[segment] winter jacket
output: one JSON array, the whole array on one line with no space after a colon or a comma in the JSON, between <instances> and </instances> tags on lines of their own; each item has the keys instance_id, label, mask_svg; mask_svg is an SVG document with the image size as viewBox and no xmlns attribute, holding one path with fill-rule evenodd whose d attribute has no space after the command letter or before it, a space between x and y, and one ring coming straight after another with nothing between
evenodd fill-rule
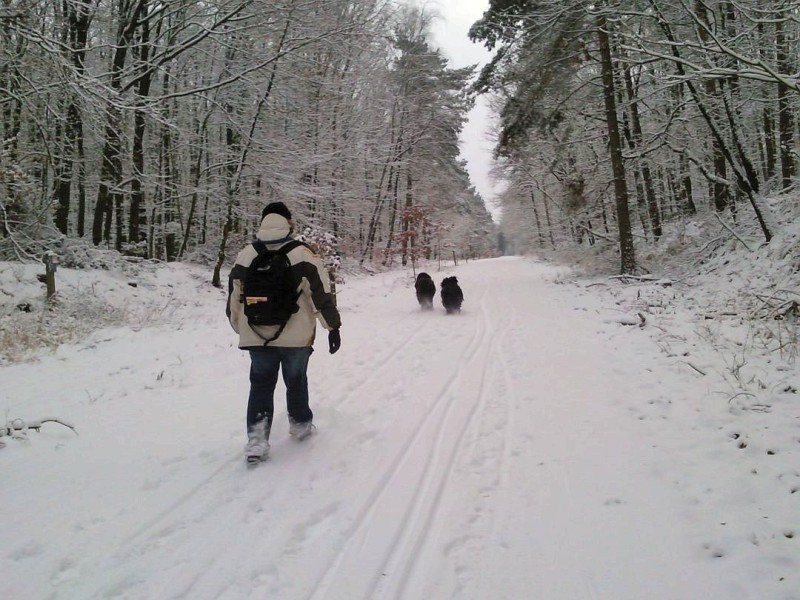
<instances>
[{"instance_id":1,"label":"winter jacket","mask_svg":"<svg viewBox=\"0 0 800 600\"><path fill-rule=\"evenodd\" d=\"M300 245L287 252L291 271L295 279L300 282L297 289L300 293L298 300L299 310L291 316L280 336L273 341L265 344L265 339L270 339L277 331L279 327L257 327L258 333L251 328L244 313L242 298L242 284L248 268L257 255L256 249L249 243L238 255L229 277L228 296L226 311L231 326L239 335L239 348L250 350L262 349L265 345L277 347L302 347L313 346L316 328L316 318L328 330L339 329L341 321L330 290L329 278L318 255L305 245ZM291 224L283 216L272 213L264 217L256 237L265 243L269 249L274 250L291 241Z\"/></svg>"}]
</instances>

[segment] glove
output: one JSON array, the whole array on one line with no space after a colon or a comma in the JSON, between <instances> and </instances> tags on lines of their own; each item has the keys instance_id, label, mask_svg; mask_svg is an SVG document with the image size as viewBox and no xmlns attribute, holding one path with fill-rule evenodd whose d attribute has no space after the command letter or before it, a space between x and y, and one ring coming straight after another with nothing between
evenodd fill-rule
<instances>
[{"instance_id":1,"label":"glove","mask_svg":"<svg viewBox=\"0 0 800 600\"><path fill-rule=\"evenodd\" d=\"M334 329L329 332L328 336L329 346L329 350L330 354L335 354L339 349L341 345L341 340L340 333L339 329Z\"/></svg>"}]
</instances>

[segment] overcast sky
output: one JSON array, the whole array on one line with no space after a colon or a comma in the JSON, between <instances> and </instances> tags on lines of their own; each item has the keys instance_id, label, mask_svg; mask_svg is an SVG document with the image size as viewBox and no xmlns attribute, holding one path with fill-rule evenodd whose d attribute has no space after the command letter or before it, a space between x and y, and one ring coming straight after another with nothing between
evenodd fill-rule
<instances>
[{"instance_id":1,"label":"overcast sky","mask_svg":"<svg viewBox=\"0 0 800 600\"><path fill-rule=\"evenodd\" d=\"M490 0L434 0L428 4L440 13L442 18L434 24L434 33L436 42L449 60L452 69L474 64L484 65L490 59L490 53L483 45L474 43L469 40L467 33L472 24L479 19L488 8ZM470 114L461 136L461 155L467 162L469 172L473 183L492 213L497 214L492 203L495 195L495 188L489 179L489 173L493 143L487 136L492 128L490 113L486 97L480 96Z\"/></svg>"}]
</instances>

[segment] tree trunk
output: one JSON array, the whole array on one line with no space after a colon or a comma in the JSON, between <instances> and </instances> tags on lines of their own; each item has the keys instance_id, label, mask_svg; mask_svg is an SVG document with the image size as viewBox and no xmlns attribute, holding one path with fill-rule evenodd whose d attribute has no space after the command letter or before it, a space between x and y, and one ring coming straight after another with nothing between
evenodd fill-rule
<instances>
[{"instance_id":1,"label":"tree trunk","mask_svg":"<svg viewBox=\"0 0 800 600\"><path fill-rule=\"evenodd\" d=\"M605 15L601 12L597 17L597 31L601 61L601 73L604 92L604 98L609 139L609 149L614 183L619 239L621 266L621 274L633 274L636 268L635 255L630 220L628 201L628 195L615 95L614 72Z\"/></svg>"},{"instance_id":2,"label":"tree trunk","mask_svg":"<svg viewBox=\"0 0 800 600\"><path fill-rule=\"evenodd\" d=\"M76 118L80 121L80 115L70 92L65 99L65 117L63 127L60 120L56 124L54 145L57 149L58 154L54 156L53 173L53 201L55 205L54 225L64 235L69 235L69 223L71 204L71 193L75 155L75 141L76 137L73 126ZM75 21L72 16L69 4L65 1L62 7L64 21L62 41L65 58L75 66L77 56L81 54L81 48L75 46L79 33L74 31Z\"/></svg>"},{"instance_id":3,"label":"tree trunk","mask_svg":"<svg viewBox=\"0 0 800 600\"><path fill-rule=\"evenodd\" d=\"M146 241L146 236L142 234L142 227L146 228L146 210L142 179L144 175L144 139L146 126L145 115L141 109L137 109L134 113L134 123L132 147L132 155L133 171L131 181L131 189L129 215L128 240L131 244L135 245ZM150 30L149 21L145 19L142 28L140 43L134 50L137 62L143 65L147 65L150 54ZM139 79L137 89L138 100L140 105L149 94L154 70L145 69Z\"/></svg>"},{"instance_id":4,"label":"tree trunk","mask_svg":"<svg viewBox=\"0 0 800 600\"><path fill-rule=\"evenodd\" d=\"M87 202L85 180L86 160L85 153L83 127L82 127L76 140L77 158L78 205L77 235L82 238L86 235Z\"/></svg>"},{"instance_id":5,"label":"tree trunk","mask_svg":"<svg viewBox=\"0 0 800 600\"><path fill-rule=\"evenodd\" d=\"M103 241L110 242L110 230L111 216L118 197L121 193L118 186L122 177L121 173L122 169L120 156L121 146L118 130L121 125L118 110L113 107L108 107L108 114L109 124L106 128L105 143L103 149L100 177L92 227L92 240L95 246L100 245Z\"/></svg>"},{"instance_id":6,"label":"tree trunk","mask_svg":"<svg viewBox=\"0 0 800 600\"><path fill-rule=\"evenodd\" d=\"M74 137L74 146L77 153L73 169L78 189L77 235L82 238L85 234L86 223L85 152L84 141L85 137L82 116L73 96L70 108L72 114L68 122L68 126ZM93 18L92 2L86 0L74 2L65 3L65 11L69 15L70 24L69 28L73 36L71 40L73 66L80 77L85 73L85 58L90 26Z\"/></svg>"},{"instance_id":7,"label":"tree trunk","mask_svg":"<svg viewBox=\"0 0 800 600\"><path fill-rule=\"evenodd\" d=\"M762 112L763 129L762 132L765 157L764 179L769 180L775 175L777 162L776 157L777 153L776 150L774 120L772 110L768 105L765 105Z\"/></svg>"},{"instance_id":8,"label":"tree trunk","mask_svg":"<svg viewBox=\"0 0 800 600\"><path fill-rule=\"evenodd\" d=\"M19 144L19 135L21 128L21 103L18 99L20 74L16 60L23 52L22 42L15 39L11 33L9 23L0 23L3 27L2 36L3 40L7 42L11 56L0 61L0 89L9 90L2 104L3 162L15 168L18 160ZM7 223L17 221L21 215L22 209L15 185L5 181L1 182L5 190L5 201L0 203L0 211L3 217L0 231L4 236L10 234Z\"/></svg>"},{"instance_id":9,"label":"tree trunk","mask_svg":"<svg viewBox=\"0 0 800 600\"><path fill-rule=\"evenodd\" d=\"M727 178L727 166L723 142L718 136L713 136L711 143L715 178L712 184L712 195L715 209L719 212L726 210L730 203L730 188L725 182ZM714 79L708 77L704 84L706 95L713 100L720 101L720 92ZM695 10L700 20L704 23L705 27L710 27L710 22L707 13L707 8L702 0L695 0ZM710 36L704 27L698 27L698 34L701 40L708 43Z\"/></svg>"},{"instance_id":10,"label":"tree trunk","mask_svg":"<svg viewBox=\"0 0 800 600\"><path fill-rule=\"evenodd\" d=\"M365 244L363 248L360 264L365 261L367 256L371 256L375 246L378 226L386 199L391 193L395 163L399 160L400 155L401 135L395 139L396 128L397 102L393 102L392 111L390 122L390 128L392 149L383 164L377 188L377 194L369 225ZM386 187L384 192L384 183Z\"/></svg>"},{"instance_id":11,"label":"tree trunk","mask_svg":"<svg viewBox=\"0 0 800 600\"><path fill-rule=\"evenodd\" d=\"M395 227L399 206L399 185L400 173L398 168L395 171L394 183L389 182L392 186L391 196L392 202L391 211L389 219L389 231L387 237L387 242L383 264L385 266L392 264L391 256Z\"/></svg>"},{"instance_id":12,"label":"tree trunk","mask_svg":"<svg viewBox=\"0 0 800 600\"><path fill-rule=\"evenodd\" d=\"M647 211L654 240L656 243L663 234L658 202L647 157L639 157L639 165L647 207ZM633 140L633 145L637 150L643 146L643 135L637 99L629 66L622 70L630 106L630 115Z\"/></svg>"},{"instance_id":13,"label":"tree trunk","mask_svg":"<svg viewBox=\"0 0 800 600\"><path fill-rule=\"evenodd\" d=\"M403 266L407 265L409 254L414 252L414 244L413 237L409 239L411 235L410 229L409 212L413 205L413 177L409 165L406 171L406 188L405 207L402 226L403 232L402 256L402 262Z\"/></svg>"},{"instance_id":14,"label":"tree trunk","mask_svg":"<svg viewBox=\"0 0 800 600\"><path fill-rule=\"evenodd\" d=\"M548 235L551 246L554 251L556 248L556 244L554 239L553 228L550 212L548 197L547 195L544 195L543 200L545 216L546 221L548 229Z\"/></svg>"},{"instance_id":15,"label":"tree trunk","mask_svg":"<svg viewBox=\"0 0 800 600\"><path fill-rule=\"evenodd\" d=\"M105 141L103 145L101 173L92 229L93 242L96 246L104 241L109 242L113 210L122 208L123 196L121 188L122 178L122 141L120 133L124 125L120 109L110 102L107 111L107 122L105 130ZM120 0L119 5L116 45L113 52L110 88L116 92L120 91L122 74L133 37L147 4L147 0ZM123 241L121 215L118 215L117 226L118 235L114 246L119 250Z\"/></svg>"},{"instance_id":16,"label":"tree trunk","mask_svg":"<svg viewBox=\"0 0 800 600\"><path fill-rule=\"evenodd\" d=\"M376 240L376 235L382 212L385 201L390 191L393 174L393 167L390 166L391 159L387 159L383 165L381 174L377 188L377 195L370 220L360 262L361 265L373 252ZM384 184L386 181L386 191L384 191Z\"/></svg>"},{"instance_id":17,"label":"tree trunk","mask_svg":"<svg viewBox=\"0 0 800 600\"><path fill-rule=\"evenodd\" d=\"M531 190L530 193L531 202L533 209L536 226L537 230L537 234L540 248L545 248L545 242L541 223L538 211L536 204L535 196L533 190Z\"/></svg>"},{"instance_id":18,"label":"tree trunk","mask_svg":"<svg viewBox=\"0 0 800 600\"><path fill-rule=\"evenodd\" d=\"M792 154L793 145L794 121L789 95L789 89L781 79L778 83L778 115L779 151L781 170L781 188L786 191L792 184L792 180L795 174L795 166ZM783 28L782 15L778 15L775 21L776 62L781 73L791 73L787 48L787 41Z\"/></svg>"},{"instance_id":19,"label":"tree trunk","mask_svg":"<svg viewBox=\"0 0 800 600\"><path fill-rule=\"evenodd\" d=\"M219 246L217 260L212 277L212 285L218 288L222 288L221 273L221 269L225 259L225 250L228 240L228 238L233 226L233 211L234 199L232 195L229 195L227 202L226 215Z\"/></svg>"},{"instance_id":20,"label":"tree trunk","mask_svg":"<svg viewBox=\"0 0 800 600\"><path fill-rule=\"evenodd\" d=\"M173 147L172 134L165 125L162 129L162 143L163 161L162 174L164 189L164 223L165 257L167 262L173 262L177 258L178 250L178 230L179 224L176 219L177 210L174 190L175 184L174 180L175 174L173 163Z\"/></svg>"},{"instance_id":21,"label":"tree trunk","mask_svg":"<svg viewBox=\"0 0 800 600\"><path fill-rule=\"evenodd\" d=\"M694 215L698 212L694 202L693 191L693 186L689 162L685 154L681 152L679 160L682 185L682 192L683 204L682 208L687 214Z\"/></svg>"},{"instance_id":22,"label":"tree trunk","mask_svg":"<svg viewBox=\"0 0 800 600\"><path fill-rule=\"evenodd\" d=\"M199 140L199 144L193 170L192 195L182 242L178 254L179 257L183 257L187 249L190 236L192 231L199 199L198 190L200 184L203 160L205 155L205 150L208 143L207 126L208 120L212 114L210 110L204 119L198 126L197 137Z\"/></svg>"},{"instance_id":23,"label":"tree trunk","mask_svg":"<svg viewBox=\"0 0 800 600\"><path fill-rule=\"evenodd\" d=\"M773 116L772 98L765 99L762 111L762 145L764 156L764 166L763 173L765 181L769 181L775 175L777 162L777 156L774 115ZM762 61L767 62L770 57L767 52L766 38L759 52ZM757 25L757 30L762 38L765 38L764 25L761 21ZM763 93L771 97L771 93L766 88Z\"/></svg>"},{"instance_id":24,"label":"tree trunk","mask_svg":"<svg viewBox=\"0 0 800 600\"><path fill-rule=\"evenodd\" d=\"M54 224L59 231L65 235L69 234L69 219L71 194L72 172L73 138L60 127L57 127L55 135L56 139L56 145L60 147L60 154L56 159L53 170L54 184L54 191L53 198L56 208L54 218Z\"/></svg>"}]
</instances>

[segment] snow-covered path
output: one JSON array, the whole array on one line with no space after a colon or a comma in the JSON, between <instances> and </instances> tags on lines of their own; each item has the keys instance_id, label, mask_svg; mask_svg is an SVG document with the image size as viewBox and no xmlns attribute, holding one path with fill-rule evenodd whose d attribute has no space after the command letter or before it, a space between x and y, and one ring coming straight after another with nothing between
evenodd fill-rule
<instances>
[{"instance_id":1,"label":"snow-covered path","mask_svg":"<svg viewBox=\"0 0 800 600\"><path fill-rule=\"evenodd\" d=\"M421 599L662 600L766 597L749 593L714 555L685 485L674 477L687 442L671 412L670 395L682 391L665 358L642 331L615 323L588 291L555 283L559 270L540 263L511 258L475 262L433 274L438 285L444 275L457 274L467 298L461 315L419 311L408 274L390 273L352 281L340 289L343 349L331 357L322 338L309 368L317 434L302 444L288 438L281 388L269 462L248 472L241 458L248 358L235 349L220 293L193 281L193 302L175 315L174 329L113 330L36 364L3 368L3 394L11 398L11 417L59 416L75 424L80 436L52 427L31 435L30 445L10 444L2 452L0 567L4 598L251 599Z\"/></svg>"}]
</instances>

